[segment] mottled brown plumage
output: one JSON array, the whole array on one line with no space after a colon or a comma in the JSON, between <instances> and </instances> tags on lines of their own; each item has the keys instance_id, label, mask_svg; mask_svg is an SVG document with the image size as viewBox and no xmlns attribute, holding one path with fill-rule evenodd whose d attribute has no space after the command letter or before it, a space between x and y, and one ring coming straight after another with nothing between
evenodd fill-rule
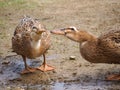
<instances>
[{"instance_id":1,"label":"mottled brown plumage","mask_svg":"<svg viewBox=\"0 0 120 90\"><path fill-rule=\"evenodd\" d=\"M88 61L94 63L108 63L112 64L110 63L120 64L120 30L111 30L102 34L98 37L97 37L86 31L82 30L78 30L74 27L68 27L70 28L59 29L61 30L56 30L50 31L55 34L64 35L70 39L72 40L80 43L80 52L83 58L84 58ZM119 79L120 81L120 75L119 77L117 76Z\"/></svg>"},{"instance_id":2,"label":"mottled brown plumage","mask_svg":"<svg viewBox=\"0 0 120 90\"><path fill-rule=\"evenodd\" d=\"M119 40L120 36L120 30L110 30L110 31L100 35L99 37L96 37L92 35L87 32L86 33L95 39L91 40L88 37L89 41L88 40L84 42L81 42L80 46L80 50L81 54L86 60L91 62L94 63L108 63L112 64L110 63L120 64L120 38ZM83 46L82 43L85 43Z\"/></svg>"},{"instance_id":3,"label":"mottled brown plumage","mask_svg":"<svg viewBox=\"0 0 120 90\"><path fill-rule=\"evenodd\" d=\"M26 18L23 18L16 28L14 34L14 36L12 38L12 47L15 53L16 52L19 56L20 54L23 58L25 65L25 70L21 73L25 74L23 73L27 73L35 71L34 67L33 69L28 67L26 63L26 57L32 59L38 57L40 57L42 54L44 57L44 63L42 64L45 64L39 68L39 69L43 71L47 71L46 67L45 66L46 65L45 60L45 52L49 49L50 45L50 32L45 29L38 21L33 19L29 17L24 17ZM50 70L54 69L52 68L52 66ZM45 68L43 68L44 65ZM42 67L42 69L40 68Z\"/></svg>"}]
</instances>

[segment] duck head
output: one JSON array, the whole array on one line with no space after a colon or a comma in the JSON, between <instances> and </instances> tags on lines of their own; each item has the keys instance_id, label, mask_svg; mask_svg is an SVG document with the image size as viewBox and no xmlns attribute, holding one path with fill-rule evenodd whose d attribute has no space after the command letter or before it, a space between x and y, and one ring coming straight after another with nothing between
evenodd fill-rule
<instances>
[{"instance_id":1,"label":"duck head","mask_svg":"<svg viewBox=\"0 0 120 90\"><path fill-rule=\"evenodd\" d=\"M41 29L34 26L32 28L32 32L37 33L35 34L40 35L47 30L44 29Z\"/></svg>"},{"instance_id":2,"label":"duck head","mask_svg":"<svg viewBox=\"0 0 120 90\"><path fill-rule=\"evenodd\" d=\"M63 35L72 40L80 43L87 41L92 41L94 38L94 36L88 32L83 30L79 30L75 27L71 26L73 27L64 28L56 30L52 30L51 33L59 35Z\"/></svg>"},{"instance_id":3,"label":"duck head","mask_svg":"<svg viewBox=\"0 0 120 90\"><path fill-rule=\"evenodd\" d=\"M43 29L42 29L38 27L34 26L33 25L31 35L32 39L36 41L41 39L41 34L47 30Z\"/></svg>"}]
</instances>

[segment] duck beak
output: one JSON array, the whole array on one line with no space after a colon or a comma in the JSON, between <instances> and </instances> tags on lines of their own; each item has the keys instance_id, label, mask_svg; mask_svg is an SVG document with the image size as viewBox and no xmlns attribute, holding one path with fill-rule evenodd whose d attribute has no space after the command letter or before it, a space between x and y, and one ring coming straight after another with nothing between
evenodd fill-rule
<instances>
[{"instance_id":1,"label":"duck beak","mask_svg":"<svg viewBox=\"0 0 120 90\"><path fill-rule=\"evenodd\" d=\"M55 30L49 31L53 34L62 35L65 35L65 30L60 29L59 30Z\"/></svg>"},{"instance_id":2,"label":"duck beak","mask_svg":"<svg viewBox=\"0 0 120 90\"><path fill-rule=\"evenodd\" d=\"M47 30L38 30L40 31L35 32L40 35L41 34Z\"/></svg>"}]
</instances>

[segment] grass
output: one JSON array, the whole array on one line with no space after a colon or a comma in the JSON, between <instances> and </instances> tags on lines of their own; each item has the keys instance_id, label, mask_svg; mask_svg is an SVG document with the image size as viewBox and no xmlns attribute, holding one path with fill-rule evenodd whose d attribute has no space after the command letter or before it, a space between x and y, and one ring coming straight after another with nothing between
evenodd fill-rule
<instances>
[{"instance_id":1,"label":"grass","mask_svg":"<svg viewBox=\"0 0 120 90\"><path fill-rule=\"evenodd\" d=\"M35 8L37 5L37 3L33 1L29 0L31 1L25 0L2 0L4 1L0 1L0 8L7 8L5 7L9 8L7 7L13 7L14 8L15 6L15 9L30 8Z\"/></svg>"},{"instance_id":2,"label":"grass","mask_svg":"<svg viewBox=\"0 0 120 90\"><path fill-rule=\"evenodd\" d=\"M18 4L16 5L21 5L25 3L25 0L6 0L4 1L0 1L0 7L5 7L12 6Z\"/></svg>"}]
</instances>

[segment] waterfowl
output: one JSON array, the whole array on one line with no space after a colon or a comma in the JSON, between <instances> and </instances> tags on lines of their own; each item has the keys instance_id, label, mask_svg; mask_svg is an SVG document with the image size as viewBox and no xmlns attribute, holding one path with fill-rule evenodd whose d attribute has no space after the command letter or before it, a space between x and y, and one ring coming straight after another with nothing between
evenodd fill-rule
<instances>
[{"instance_id":1,"label":"waterfowl","mask_svg":"<svg viewBox=\"0 0 120 90\"><path fill-rule=\"evenodd\" d=\"M36 69L37 68L33 68L27 65L26 58L33 59L41 56L42 54L44 59L44 60L43 64L39 67L37 67L38 70L45 71L52 70L55 68L46 64L45 52L49 49L50 45L50 32L48 31L36 20L26 16L26 18L25 16L17 26L15 29L14 34L12 38L12 47L13 51L17 53L17 54L22 56L24 63L25 69L20 73L22 74L34 72Z\"/></svg>"},{"instance_id":2,"label":"waterfowl","mask_svg":"<svg viewBox=\"0 0 120 90\"><path fill-rule=\"evenodd\" d=\"M79 43L80 43L80 52L82 57L88 61L94 63L107 63L112 64L110 63L120 64L120 30L111 30L102 34L98 37L84 30L79 30L75 28L77 27L67 27L69 28L65 28L56 30L52 30L51 33L61 35L63 35L70 39ZM106 79L111 80L120 80L120 75L111 75Z\"/></svg>"}]
</instances>

